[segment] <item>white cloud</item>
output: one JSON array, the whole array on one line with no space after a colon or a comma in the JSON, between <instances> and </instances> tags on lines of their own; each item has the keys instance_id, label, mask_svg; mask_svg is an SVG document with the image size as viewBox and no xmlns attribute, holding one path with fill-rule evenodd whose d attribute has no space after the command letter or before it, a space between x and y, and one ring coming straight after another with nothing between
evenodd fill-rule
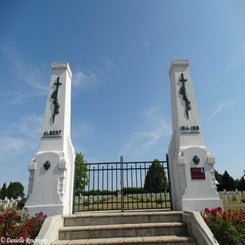
<instances>
[{"instance_id":1,"label":"white cloud","mask_svg":"<svg viewBox=\"0 0 245 245\"><path fill-rule=\"evenodd\" d=\"M99 86L100 82L97 77L96 73L95 72L90 70L86 71L79 70L74 73L73 72L72 85L75 88L94 88L98 86Z\"/></svg>"},{"instance_id":2,"label":"white cloud","mask_svg":"<svg viewBox=\"0 0 245 245\"><path fill-rule=\"evenodd\" d=\"M31 115L22 116L19 121L14 123L10 125L7 131L11 134L17 133L20 135L22 135L29 138L37 139L40 137L43 119L43 117L38 115L33 114L29 114Z\"/></svg>"},{"instance_id":3,"label":"white cloud","mask_svg":"<svg viewBox=\"0 0 245 245\"><path fill-rule=\"evenodd\" d=\"M161 147L162 142L165 137L169 138L171 134L171 129L170 125L164 118L163 112L161 111L159 105L151 108L144 113L143 114L143 118L142 122L147 123L144 125L142 125L143 129L132 133L131 137L127 143L122 147L121 151L121 155L132 156L136 159L141 157L145 154L149 152L156 147Z\"/></svg>"},{"instance_id":4,"label":"white cloud","mask_svg":"<svg viewBox=\"0 0 245 245\"><path fill-rule=\"evenodd\" d=\"M0 151L0 155L7 154L12 154L12 155L29 151L31 149L37 148L38 144L38 139L40 138L41 130L42 118L41 116L33 115L26 115L28 116L24 116L15 122L11 124L5 129L2 131L2 135L0 137L0 142L1 146Z\"/></svg>"},{"instance_id":5,"label":"white cloud","mask_svg":"<svg viewBox=\"0 0 245 245\"><path fill-rule=\"evenodd\" d=\"M8 137L2 138L1 136L0 141L1 146L0 151L0 155L5 154L10 154L12 155L21 152L29 146L28 141L24 140L20 138L14 137Z\"/></svg>"},{"instance_id":6,"label":"white cloud","mask_svg":"<svg viewBox=\"0 0 245 245\"><path fill-rule=\"evenodd\" d=\"M12 102L13 103L17 103L26 98L30 96L34 96L38 94L45 95L47 94L48 87L49 83L47 81L48 68L42 65L36 66L25 61L18 56L10 47L5 46L0 49L10 62L11 67L12 65L13 74L14 74L30 88L26 90L26 87L18 85L18 90L15 91L16 97Z\"/></svg>"},{"instance_id":7,"label":"white cloud","mask_svg":"<svg viewBox=\"0 0 245 245\"><path fill-rule=\"evenodd\" d=\"M230 109L234 107L235 103L235 101L231 101L233 100L225 102L220 103L216 109L212 112L209 118L209 120L213 119L215 117L219 114L223 112L224 111L230 110Z\"/></svg>"}]
</instances>

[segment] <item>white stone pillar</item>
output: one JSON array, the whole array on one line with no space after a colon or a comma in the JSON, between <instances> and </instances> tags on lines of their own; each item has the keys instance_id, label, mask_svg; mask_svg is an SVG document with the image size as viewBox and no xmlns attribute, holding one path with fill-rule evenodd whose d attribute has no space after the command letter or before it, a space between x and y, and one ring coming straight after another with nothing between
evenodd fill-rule
<instances>
[{"instance_id":1,"label":"white stone pillar","mask_svg":"<svg viewBox=\"0 0 245 245\"><path fill-rule=\"evenodd\" d=\"M168 152L169 161L172 201L174 210L202 210L206 208L222 207L222 203L217 193L213 166L215 162L215 160L205 145L202 134L197 109L196 102L193 91L191 78L189 70L189 64L188 60L174 60L171 65L169 72L171 83L172 126L172 136Z\"/></svg>"},{"instance_id":2,"label":"white stone pillar","mask_svg":"<svg viewBox=\"0 0 245 245\"><path fill-rule=\"evenodd\" d=\"M30 173L28 191L28 198L26 205L31 215L32 215L40 211L49 216L59 214L72 214L73 196L74 172L74 165L75 155L70 136L71 93L71 82L72 74L68 63L52 63L52 71L50 84L44 117L42 132L38 151L29 165L29 171Z\"/></svg>"}]
</instances>

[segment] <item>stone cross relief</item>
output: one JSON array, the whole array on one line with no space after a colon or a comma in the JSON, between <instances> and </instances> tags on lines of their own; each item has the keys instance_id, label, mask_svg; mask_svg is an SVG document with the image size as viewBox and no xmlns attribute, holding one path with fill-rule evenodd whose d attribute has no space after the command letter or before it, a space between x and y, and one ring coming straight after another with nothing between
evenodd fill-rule
<instances>
[{"instance_id":1,"label":"stone cross relief","mask_svg":"<svg viewBox=\"0 0 245 245\"><path fill-rule=\"evenodd\" d=\"M54 124L55 120L55 117L58 113L59 115L59 110L60 106L58 102L58 94L59 86L63 84L59 82L59 77L57 77L57 81L54 84L56 87L51 96L52 100L53 98L53 102L54 108L52 118Z\"/></svg>"},{"instance_id":2,"label":"stone cross relief","mask_svg":"<svg viewBox=\"0 0 245 245\"><path fill-rule=\"evenodd\" d=\"M187 97L185 83L186 81L187 83L187 79L184 79L184 76L182 72L181 74L181 78L179 80L182 84L180 89L179 92L183 97L183 99L185 103L185 113L188 120L189 118L189 112L191 109L191 103L189 99Z\"/></svg>"}]
</instances>

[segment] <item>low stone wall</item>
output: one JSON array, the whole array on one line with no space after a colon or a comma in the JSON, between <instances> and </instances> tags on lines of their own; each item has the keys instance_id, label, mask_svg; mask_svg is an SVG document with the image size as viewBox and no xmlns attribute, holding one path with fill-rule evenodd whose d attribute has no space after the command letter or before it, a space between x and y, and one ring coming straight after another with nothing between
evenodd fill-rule
<instances>
[{"instance_id":1,"label":"low stone wall","mask_svg":"<svg viewBox=\"0 0 245 245\"><path fill-rule=\"evenodd\" d=\"M216 239L211 231L203 219L200 213L201 212L196 211L190 212L192 211L184 211L183 214L183 221L186 225L187 224L189 234L194 237L196 238L197 242L198 245L219 245L218 241Z\"/></svg>"}]
</instances>

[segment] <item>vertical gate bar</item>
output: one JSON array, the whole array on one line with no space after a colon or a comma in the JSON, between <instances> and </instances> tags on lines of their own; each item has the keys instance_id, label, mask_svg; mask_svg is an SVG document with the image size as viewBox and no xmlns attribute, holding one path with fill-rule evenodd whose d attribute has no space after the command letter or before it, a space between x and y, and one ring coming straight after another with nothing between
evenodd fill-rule
<instances>
[{"instance_id":1,"label":"vertical gate bar","mask_svg":"<svg viewBox=\"0 0 245 245\"><path fill-rule=\"evenodd\" d=\"M114 170L113 172L113 166L111 166L111 187L112 191L111 189L111 195L113 202L113 207L114 205L114 193L113 195L114 189L113 175L114 173L113 174Z\"/></svg>"},{"instance_id":2,"label":"vertical gate bar","mask_svg":"<svg viewBox=\"0 0 245 245\"><path fill-rule=\"evenodd\" d=\"M123 156L120 156L120 163L121 179L121 211L124 212L124 193L123 189L124 187L123 172Z\"/></svg>"},{"instance_id":3,"label":"vertical gate bar","mask_svg":"<svg viewBox=\"0 0 245 245\"><path fill-rule=\"evenodd\" d=\"M164 192L164 193L165 208L169 207L168 206L167 202L168 203L166 192L166 189ZM167 166L165 166L165 162L163 160L164 172L166 176L167 172L166 174L167 171ZM167 184L168 184L168 183L167 182Z\"/></svg>"},{"instance_id":4,"label":"vertical gate bar","mask_svg":"<svg viewBox=\"0 0 245 245\"><path fill-rule=\"evenodd\" d=\"M95 189L95 166L93 166L93 192ZM92 208L94 211L94 195L93 193L91 200L92 198ZM90 202L90 197L89 200Z\"/></svg>"},{"instance_id":5,"label":"vertical gate bar","mask_svg":"<svg viewBox=\"0 0 245 245\"><path fill-rule=\"evenodd\" d=\"M102 211L104 208L103 206L104 202L104 166L102 166Z\"/></svg>"},{"instance_id":6,"label":"vertical gate bar","mask_svg":"<svg viewBox=\"0 0 245 245\"><path fill-rule=\"evenodd\" d=\"M72 214L74 214L75 208L75 189L76 185L75 187L76 181L76 163L74 160L74 172L73 187L73 201Z\"/></svg>"},{"instance_id":7,"label":"vertical gate bar","mask_svg":"<svg viewBox=\"0 0 245 245\"><path fill-rule=\"evenodd\" d=\"M131 186L129 187L133 187L133 167L134 166L130 165L131 177ZM131 209L133 209L134 205L133 200L133 198L131 198L131 205L132 205Z\"/></svg>"},{"instance_id":8,"label":"vertical gate bar","mask_svg":"<svg viewBox=\"0 0 245 245\"><path fill-rule=\"evenodd\" d=\"M144 187L144 192L146 192L145 195L146 195L145 198L146 207L148 210L148 194L146 190L145 189ZM147 167L146 166L146 162L144 162L144 179L146 179L146 175L147 175L146 171Z\"/></svg>"},{"instance_id":9,"label":"vertical gate bar","mask_svg":"<svg viewBox=\"0 0 245 245\"><path fill-rule=\"evenodd\" d=\"M109 199L108 192L108 188L109 182L108 184L109 170L109 163L107 163L107 175L106 173L107 179L107 211L109 208L109 200L108 202Z\"/></svg>"},{"instance_id":10,"label":"vertical gate bar","mask_svg":"<svg viewBox=\"0 0 245 245\"><path fill-rule=\"evenodd\" d=\"M97 167L97 172L98 176L97 183L98 181L97 186L97 190L99 190L99 182L100 176L99 178L100 174L100 166L98 162ZM97 192L96 202L97 204L97 211L99 208L99 194L98 196L99 192Z\"/></svg>"},{"instance_id":11,"label":"vertical gate bar","mask_svg":"<svg viewBox=\"0 0 245 245\"><path fill-rule=\"evenodd\" d=\"M118 192L116 197L116 201L117 205L116 204L118 210L118 203L119 195L118 180L118 166L117 168L118 163L116 163L116 168L115 172L116 176L116 189Z\"/></svg>"},{"instance_id":12,"label":"vertical gate bar","mask_svg":"<svg viewBox=\"0 0 245 245\"><path fill-rule=\"evenodd\" d=\"M140 194L140 201L142 205L141 206L142 210L143 208L143 199L142 186L143 188L142 181L142 167L140 164L140 189L141 187Z\"/></svg>"},{"instance_id":13,"label":"vertical gate bar","mask_svg":"<svg viewBox=\"0 0 245 245\"><path fill-rule=\"evenodd\" d=\"M91 164L89 164L89 177L88 188L88 192L89 194L90 189L91 185L90 187L91 183L91 172L92 174ZM85 202L84 202L83 203L83 210L85 210L85 205L84 207ZM85 196L87 195L84 195L84 201L85 201ZM88 204L88 208L89 210L89 206ZM88 201L90 199L86 200ZM88 196L86 197L88 198Z\"/></svg>"},{"instance_id":14,"label":"vertical gate bar","mask_svg":"<svg viewBox=\"0 0 245 245\"><path fill-rule=\"evenodd\" d=\"M163 189L160 193L160 197L159 201L160 203L160 207L163 208L165 204L164 205L165 201L163 198L164 198L163 193ZM160 161L160 163L163 169L165 175L165 173L164 162Z\"/></svg>"},{"instance_id":15,"label":"vertical gate bar","mask_svg":"<svg viewBox=\"0 0 245 245\"><path fill-rule=\"evenodd\" d=\"M169 161L168 154L166 154L166 159L168 174L167 173L168 176L169 190L170 206L171 211L173 206L172 203L171 186L171 183L169 169Z\"/></svg>"},{"instance_id":16,"label":"vertical gate bar","mask_svg":"<svg viewBox=\"0 0 245 245\"><path fill-rule=\"evenodd\" d=\"M138 173L137 163L135 163L135 167L136 181L136 186L135 184L136 188L136 206L138 210L138 189L137 191L138 187L138 176L137 171Z\"/></svg>"},{"instance_id":17,"label":"vertical gate bar","mask_svg":"<svg viewBox=\"0 0 245 245\"><path fill-rule=\"evenodd\" d=\"M125 169L126 173L126 189L128 189L129 185L128 171L128 163L126 163L126 171ZM126 210L127 209L129 209L128 200L126 200L128 201L124 203L124 205L127 204Z\"/></svg>"}]
</instances>

